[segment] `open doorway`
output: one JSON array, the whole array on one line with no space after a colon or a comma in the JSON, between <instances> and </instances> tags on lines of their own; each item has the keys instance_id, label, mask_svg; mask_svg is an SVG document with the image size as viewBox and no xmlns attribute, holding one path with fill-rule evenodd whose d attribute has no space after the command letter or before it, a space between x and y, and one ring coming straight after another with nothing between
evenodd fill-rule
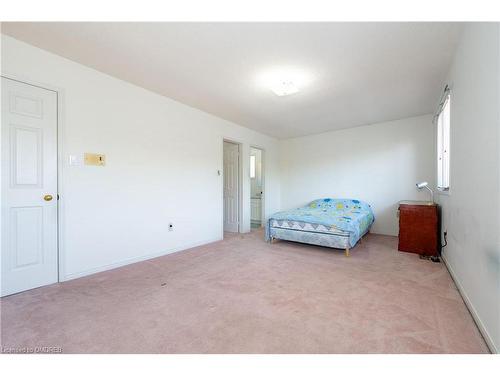
<instances>
[{"instance_id":1,"label":"open doorway","mask_svg":"<svg viewBox=\"0 0 500 375\"><path fill-rule=\"evenodd\" d=\"M240 182L240 144L225 140L223 142L223 227L224 233L236 233L240 232L240 197L241 193Z\"/></svg>"},{"instance_id":2,"label":"open doorway","mask_svg":"<svg viewBox=\"0 0 500 375\"><path fill-rule=\"evenodd\" d=\"M263 161L264 163L263 150L251 146L250 151L250 182L251 218L250 216L251 229L254 230L262 227L264 223L264 174Z\"/></svg>"}]
</instances>

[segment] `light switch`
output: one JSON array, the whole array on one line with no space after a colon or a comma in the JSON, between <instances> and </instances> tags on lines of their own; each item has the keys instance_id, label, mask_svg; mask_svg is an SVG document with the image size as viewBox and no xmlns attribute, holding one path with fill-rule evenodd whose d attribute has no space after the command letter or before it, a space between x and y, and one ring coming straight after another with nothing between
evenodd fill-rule
<instances>
[{"instance_id":1,"label":"light switch","mask_svg":"<svg viewBox=\"0 0 500 375\"><path fill-rule=\"evenodd\" d=\"M83 159L82 155L76 155L72 154L74 155L69 155L69 157L68 161L70 166L82 166L83 164Z\"/></svg>"},{"instance_id":2,"label":"light switch","mask_svg":"<svg viewBox=\"0 0 500 375\"><path fill-rule=\"evenodd\" d=\"M106 155L102 154L85 153L84 155L85 165L94 166L104 166L105 164L105 156Z\"/></svg>"}]
</instances>

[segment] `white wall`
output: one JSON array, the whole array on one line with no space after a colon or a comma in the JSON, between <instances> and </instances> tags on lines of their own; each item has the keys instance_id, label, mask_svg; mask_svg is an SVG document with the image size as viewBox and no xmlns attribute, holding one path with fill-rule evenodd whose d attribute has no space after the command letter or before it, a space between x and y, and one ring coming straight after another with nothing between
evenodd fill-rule
<instances>
[{"instance_id":1,"label":"white wall","mask_svg":"<svg viewBox=\"0 0 500 375\"><path fill-rule=\"evenodd\" d=\"M64 91L62 138L62 181L61 202L63 226L61 236L62 279L67 279L204 243L222 239L222 176L218 176L217 170L222 170L222 139L225 137L243 144L243 231L250 230L250 197L249 160L250 144L266 150L266 213L272 213L280 209L278 144L276 140L114 78L6 36L2 35L2 74L60 88ZM105 153L107 160L106 167L68 166L68 154L80 155L85 152ZM174 223L174 232L167 232L168 222Z\"/></svg>"},{"instance_id":2,"label":"white wall","mask_svg":"<svg viewBox=\"0 0 500 375\"><path fill-rule=\"evenodd\" d=\"M434 136L431 115L426 115L407 119L353 128L282 141L282 172L281 187L282 207L286 209L303 205L312 200L323 197L360 199L372 205L376 219L371 232L392 235L398 235L398 220L396 216L398 201L411 199L428 200L428 194L417 190L414 185L421 180L435 184Z\"/></svg>"},{"instance_id":3,"label":"white wall","mask_svg":"<svg viewBox=\"0 0 500 375\"><path fill-rule=\"evenodd\" d=\"M487 24L468 24L465 28L449 76L448 82L452 88L451 94L450 185L450 195L439 195L443 216L443 230L448 231L448 246L442 251L449 267L471 308L492 349L498 352L500 345L500 248L499 240L500 224L499 214L500 200L500 161L500 118L499 114L500 102L500 61L499 57L500 43L500 32L498 22Z\"/></svg>"}]
</instances>

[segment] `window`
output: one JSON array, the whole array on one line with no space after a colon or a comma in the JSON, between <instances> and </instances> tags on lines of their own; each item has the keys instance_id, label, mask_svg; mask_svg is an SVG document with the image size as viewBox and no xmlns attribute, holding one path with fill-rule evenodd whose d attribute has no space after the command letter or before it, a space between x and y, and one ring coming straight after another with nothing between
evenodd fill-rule
<instances>
[{"instance_id":1,"label":"window","mask_svg":"<svg viewBox=\"0 0 500 375\"><path fill-rule=\"evenodd\" d=\"M438 174L437 179L437 189L443 191L449 191L450 187L449 177L450 179L450 168L449 170L450 162L450 94L447 93L437 118L437 170Z\"/></svg>"},{"instance_id":2,"label":"window","mask_svg":"<svg viewBox=\"0 0 500 375\"><path fill-rule=\"evenodd\" d=\"M252 179L256 177L256 157L255 155L251 155L250 158L250 178L252 178Z\"/></svg>"}]
</instances>

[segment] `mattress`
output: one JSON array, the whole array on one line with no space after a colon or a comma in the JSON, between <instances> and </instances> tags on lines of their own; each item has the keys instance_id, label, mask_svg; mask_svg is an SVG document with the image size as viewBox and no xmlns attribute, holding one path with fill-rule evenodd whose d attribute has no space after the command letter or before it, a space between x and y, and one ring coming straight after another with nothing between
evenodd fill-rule
<instances>
[{"instance_id":1,"label":"mattress","mask_svg":"<svg viewBox=\"0 0 500 375\"><path fill-rule=\"evenodd\" d=\"M337 235L344 236L349 236L349 232L340 230L334 226L330 226L321 224L315 224L304 222L292 220L284 220L270 219L270 225L272 228L276 228L294 230L308 232L317 233L321 233Z\"/></svg>"}]
</instances>

